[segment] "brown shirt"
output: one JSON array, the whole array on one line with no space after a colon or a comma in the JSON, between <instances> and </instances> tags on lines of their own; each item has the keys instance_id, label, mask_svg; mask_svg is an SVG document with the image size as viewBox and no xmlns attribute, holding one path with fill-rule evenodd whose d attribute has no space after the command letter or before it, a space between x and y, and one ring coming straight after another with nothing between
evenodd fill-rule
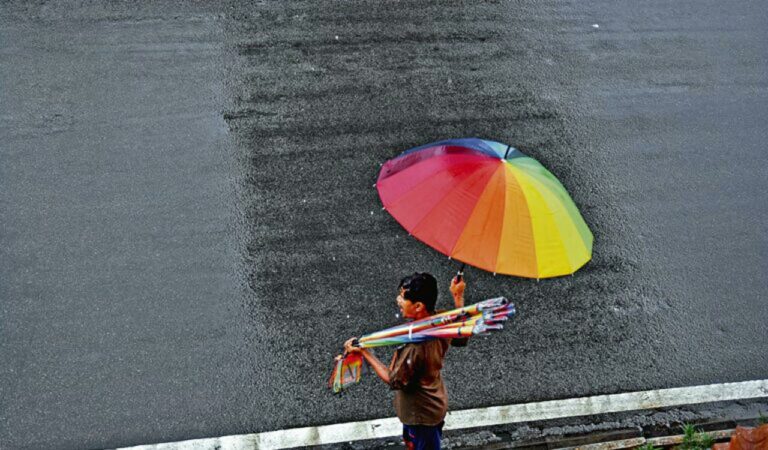
<instances>
[{"instance_id":1,"label":"brown shirt","mask_svg":"<svg viewBox=\"0 0 768 450\"><path fill-rule=\"evenodd\" d=\"M448 402L446 389L441 376L441 371L444 358L452 339L437 339L416 344L407 344L397 349L389 368L390 387L395 391L394 406L398 417L403 424L410 425L436 425L443 421L447 411ZM466 340L456 340L453 345L460 346L466 345Z\"/></svg>"}]
</instances>

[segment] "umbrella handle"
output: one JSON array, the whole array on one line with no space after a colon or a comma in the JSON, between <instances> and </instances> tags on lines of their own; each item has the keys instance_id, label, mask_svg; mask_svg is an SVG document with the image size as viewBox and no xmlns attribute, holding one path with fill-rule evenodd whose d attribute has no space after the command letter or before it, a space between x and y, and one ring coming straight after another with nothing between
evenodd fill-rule
<instances>
[{"instance_id":1,"label":"umbrella handle","mask_svg":"<svg viewBox=\"0 0 768 450\"><path fill-rule=\"evenodd\" d=\"M456 277L457 283L460 283L462 280L463 275L466 264L464 263L463 262L460 268L457 273Z\"/></svg>"}]
</instances>

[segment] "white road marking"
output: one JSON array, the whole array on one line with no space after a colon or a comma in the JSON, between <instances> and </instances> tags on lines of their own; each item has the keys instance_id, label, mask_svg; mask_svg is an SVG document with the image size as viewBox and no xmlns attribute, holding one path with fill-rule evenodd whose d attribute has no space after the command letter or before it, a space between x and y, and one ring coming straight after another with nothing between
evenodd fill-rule
<instances>
[{"instance_id":1,"label":"white road marking","mask_svg":"<svg viewBox=\"0 0 768 450\"><path fill-rule=\"evenodd\" d=\"M768 380L751 381L655 390L577 398L454 411L447 413L445 430L454 430L580 416L669 407L694 404L768 397ZM375 420L282 430L251 434L137 446L122 450L247 450L278 449L393 437L401 434L402 426L395 417Z\"/></svg>"}]
</instances>

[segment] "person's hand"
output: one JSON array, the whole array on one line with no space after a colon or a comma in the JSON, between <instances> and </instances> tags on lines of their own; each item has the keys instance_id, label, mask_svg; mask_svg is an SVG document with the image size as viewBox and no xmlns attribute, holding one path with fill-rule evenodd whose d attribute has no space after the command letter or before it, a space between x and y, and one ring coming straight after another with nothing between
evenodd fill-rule
<instances>
[{"instance_id":1,"label":"person's hand","mask_svg":"<svg viewBox=\"0 0 768 450\"><path fill-rule=\"evenodd\" d=\"M466 286L463 276L460 282L456 276L451 281L450 290L453 296L456 308L464 307L464 293Z\"/></svg>"},{"instance_id":2,"label":"person's hand","mask_svg":"<svg viewBox=\"0 0 768 450\"><path fill-rule=\"evenodd\" d=\"M358 353L362 351L362 349L353 345L353 344L357 339L358 338L354 337L349 339L344 343L344 349L346 353Z\"/></svg>"}]
</instances>

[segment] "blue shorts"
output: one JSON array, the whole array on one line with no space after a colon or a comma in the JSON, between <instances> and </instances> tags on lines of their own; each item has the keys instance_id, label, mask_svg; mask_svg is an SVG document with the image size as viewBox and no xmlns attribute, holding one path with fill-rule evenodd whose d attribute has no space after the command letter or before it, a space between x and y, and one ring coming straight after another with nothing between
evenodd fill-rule
<instances>
[{"instance_id":1,"label":"blue shorts","mask_svg":"<svg viewBox=\"0 0 768 450\"><path fill-rule=\"evenodd\" d=\"M441 445L442 429L445 422L439 424L434 426L414 425L403 425L403 440L408 450L441 450Z\"/></svg>"}]
</instances>

